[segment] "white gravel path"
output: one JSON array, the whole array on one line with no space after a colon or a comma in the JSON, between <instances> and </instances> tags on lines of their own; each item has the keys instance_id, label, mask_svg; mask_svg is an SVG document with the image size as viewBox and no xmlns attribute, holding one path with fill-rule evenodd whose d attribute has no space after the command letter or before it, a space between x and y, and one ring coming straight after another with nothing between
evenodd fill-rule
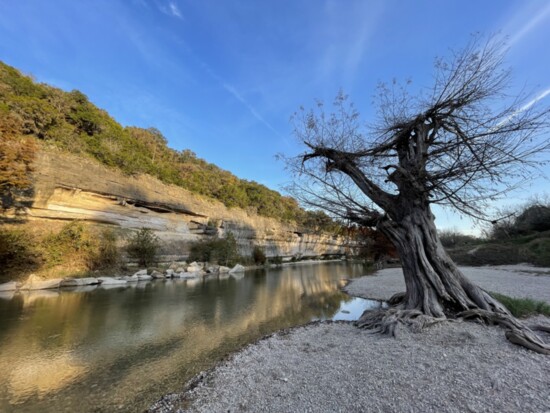
<instances>
[{"instance_id":1,"label":"white gravel path","mask_svg":"<svg viewBox=\"0 0 550 413\"><path fill-rule=\"evenodd\" d=\"M154 413L187 411L196 412L550 412L550 358L513 345L506 340L502 329L470 323L446 322L416 334L401 329L396 339L370 334L344 323L319 323L275 334L245 348L211 371L200 376L180 394L167 395L149 410ZM487 289L510 294L548 300L549 275L532 276L515 267L473 268L465 272ZM353 282L349 289L356 295L385 299L401 289L396 270L383 270L378 277L364 277ZM550 323L550 319L540 316L535 321Z\"/></svg>"},{"instance_id":2,"label":"white gravel path","mask_svg":"<svg viewBox=\"0 0 550 413\"><path fill-rule=\"evenodd\" d=\"M530 298L550 302L550 268L544 268L525 265L506 265L508 266L478 267L460 267L461 271L471 280L486 290L520 298ZM394 294L406 290L401 268L388 268L377 272L374 276L367 276L352 280L345 289L349 295L380 300L387 300Z\"/></svg>"}]
</instances>

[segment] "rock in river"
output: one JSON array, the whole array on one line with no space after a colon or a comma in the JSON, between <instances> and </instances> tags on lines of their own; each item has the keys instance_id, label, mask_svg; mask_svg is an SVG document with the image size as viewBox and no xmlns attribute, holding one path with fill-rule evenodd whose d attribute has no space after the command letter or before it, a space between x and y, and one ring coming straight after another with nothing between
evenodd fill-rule
<instances>
[{"instance_id":1,"label":"rock in river","mask_svg":"<svg viewBox=\"0 0 550 413\"><path fill-rule=\"evenodd\" d=\"M87 277L85 278L66 278L61 281L60 286L63 287L71 287L82 286L99 284L99 280L97 278L91 277Z\"/></svg>"},{"instance_id":2,"label":"rock in river","mask_svg":"<svg viewBox=\"0 0 550 413\"><path fill-rule=\"evenodd\" d=\"M113 277L98 277L98 279L101 283L101 285L118 285L127 284L127 282L126 280L111 278Z\"/></svg>"},{"instance_id":3,"label":"rock in river","mask_svg":"<svg viewBox=\"0 0 550 413\"><path fill-rule=\"evenodd\" d=\"M14 280L10 282L0 284L0 292L8 291L12 291L17 289L17 284Z\"/></svg>"},{"instance_id":4,"label":"rock in river","mask_svg":"<svg viewBox=\"0 0 550 413\"><path fill-rule=\"evenodd\" d=\"M237 273L241 273L245 272L245 267L239 264L237 264L228 272L232 274Z\"/></svg>"},{"instance_id":5,"label":"rock in river","mask_svg":"<svg viewBox=\"0 0 550 413\"><path fill-rule=\"evenodd\" d=\"M21 288L21 290L33 290L54 289L59 288L60 284L61 284L62 280L61 278L51 279L43 279L33 274L29 276L29 277L25 283Z\"/></svg>"}]
</instances>

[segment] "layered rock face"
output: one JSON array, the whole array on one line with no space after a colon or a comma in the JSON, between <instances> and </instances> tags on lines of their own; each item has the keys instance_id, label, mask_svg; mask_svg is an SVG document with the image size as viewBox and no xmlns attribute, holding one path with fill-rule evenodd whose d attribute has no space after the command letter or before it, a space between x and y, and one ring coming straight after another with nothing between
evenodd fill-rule
<instances>
[{"instance_id":1,"label":"layered rock face","mask_svg":"<svg viewBox=\"0 0 550 413\"><path fill-rule=\"evenodd\" d=\"M238 209L228 209L220 202L202 197L177 186L165 184L148 175L127 176L118 171L107 168L92 160L53 150L41 150L37 155L35 164L33 205L28 208L29 221L38 220L77 220L115 227L129 232L143 227L152 229L163 242L164 255L185 258L191 242L214 236L223 236L225 232L231 231L237 240L242 254L249 254L255 245L263 247L268 257L317 256L345 253L345 239L328 235L300 233L294 226Z\"/></svg>"}]
</instances>

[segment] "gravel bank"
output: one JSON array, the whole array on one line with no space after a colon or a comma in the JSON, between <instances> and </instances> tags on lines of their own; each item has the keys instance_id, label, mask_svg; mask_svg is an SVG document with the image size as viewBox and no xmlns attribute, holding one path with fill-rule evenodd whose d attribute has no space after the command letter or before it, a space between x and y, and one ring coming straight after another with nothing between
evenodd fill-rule
<instances>
[{"instance_id":1,"label":"gravel bank","mask_svg":"<svg viewBox=\"0 0 550 413\"><path fill-rule=\"evenodd\" d=\"M510 265L506 266L480 267L460 267L461 271L471 280L486 290L520 298L530 298L550 302L550 268L543 268L524 265ZM377 272L374 276L364 277L352 280L345 290L349 295L380 300L386 300L396 293L406 291L401 268L389 268Z\"/></svg>"},{"instance_id":2,"label":"gravel bank","mask_svg":"<svg viewBox=\"0 0 550 413\"><path fill-rule=\"evenodd\" d=\"M247 347L211 371L197 378L192 386L182 393L168 395L151 407L150 413L182 411L201 412L345 412L353 411L392 412L550 412L550 358L511 344L506 340L502 329L470 323L446 322L416 334L401 329L396 339L367 333L345 323L319 323L276 334ZM472 269L466 273L486 288L507 294L548 300L550 296L543 293L550 285L548 275L535 276L504 267ZM362 278L350 284L348 289L352 294L384 299L401 290L396 269L382 271L380 276ZM523 277L534 277L542 283L537 287ZM536 321L550 323L550 319L538 316ZM514 290L507 290L510 281L515 278ZM499 277L498 282L490 281L491 274Z\"/></svg>"}]
</instances>

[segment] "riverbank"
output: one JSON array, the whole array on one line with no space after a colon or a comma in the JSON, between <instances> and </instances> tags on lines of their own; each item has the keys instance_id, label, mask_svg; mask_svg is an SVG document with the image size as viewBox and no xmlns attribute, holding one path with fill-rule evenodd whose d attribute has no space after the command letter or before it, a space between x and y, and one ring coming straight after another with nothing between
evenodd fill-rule
<instances>
[{"instance_id":1,"label":"riverbank","mask_svg":"<svg viewBox=\"0 0 550 413\"><path fill-rule=\"evenodd\" d=\"M511 344L504 338L504 329L471 323L449 322L437 325L417 335L401 329L396 339L366 333L346 323L319 323L278 333L245 348L214 369L195 378L181 393L168 395L151 407L150 412L174 412L180 409L193 412L250 411L276 412L285 411L391 411L438 412L491 411L507 412L524 411L546 411L550 405L550 358ZM464 268L465 273L485 288L504 294L550 300L550 270L526 266L500 267ZM386 269L372 276L355 279L346 288L349 294L371 298L386 299L403 288L398 269ZM550 319L538 315L534 321L550 323Z\"/></svg>"}]
</instances>

